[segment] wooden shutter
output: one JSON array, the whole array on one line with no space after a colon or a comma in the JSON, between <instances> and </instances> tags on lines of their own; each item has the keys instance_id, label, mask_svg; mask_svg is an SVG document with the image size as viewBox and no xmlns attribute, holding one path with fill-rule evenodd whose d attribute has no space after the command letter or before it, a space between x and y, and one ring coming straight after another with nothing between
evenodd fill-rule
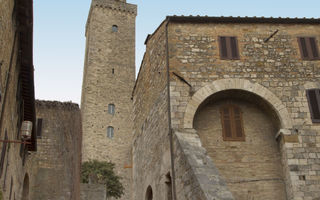
<instances>
[{"instance_id":1,"label":"wooden shutter","mask_svg":"<svg viewBox=\"0 0 320 200\"><path fill-rule=\"evenodd\" d=\"M314 37L299 37L298 40L298 42L300 49L301 58L304 60L315 60L320 59L320 57L316 40Z\"/></svg>"},{"instance_id":2,"label":"wooden shutter","mask_svg":"<svg viewBox=\"0 0 320 200\"><path fill-rule=\"evenodd\" d=\"M226 38L227 37L219 37L220 54L221 59L228 59L227 43Z\"/></svg>"},{"instance_id":3,"label":"wooden shutter","mask_svg":"<svg viewBox=\"0 0 320 200\"><path fill-rule=\"evenodd\" d=\"M230 37L230 44L232 59L237 59L239 58L239 54L238 49L237 41L236 37Z\"/></svg>"},{"instance_id":4,"label":"wooden shutter","mask_svg":"<svg viewBox=\"0 0 320 200\"><path fill-rule=\"evenodd\" d=\"M242 141L245 139L244 134L243 124L242 117L242 113L239 107L238 107L234 105L225 105L220 109L221 117L222 129L223 139L226 141Z\"/></svg>"},{"instance_id":5,"label":"wooden shutter","mask_svg":"<svg viewBox=\"0 0 320 200\"><path fill-rule=\"evenodd\" d=\"M235 37L223 36L219 36L219 40L220 56L221 59L239 59L239 53L238 49L237 38Z\"/></svg>"},{"instance_id":6,"label":"wooden shutter","mask_svg":"<svg viewBox=\"0 0 320 200\"><path fill-rule=\"evenodd\" d=\"M241 139L239 140L244 139L244 135L242 119L242 114L240 108L239 108L235 106L233 106L233 118L234 124L233 122L234 126L234 138Z\"/></svg>"},{"instance_id":7,"label":"wooden shutter","mask_svg":"<svg viewBox=\"0 0 320 200\"><path fill-rule=\"evenodd\" d=\"M231 110L229 106L226 106L222 108L220 112L221 114L222 129L223 133L223 139L226 140L230 139L232 138L232 134L231 117Z\"/></svg>"},{"instance_id":8,"label":"wooden shutter","mask_svg":"<svg viewBox=\"0 0 320 200\"><path fill-rule=\"evenodd\" d=\"M312 122L320 122L320 107L319 109L320 101L320 90L318 89L309 89L311 90L307 90L307 97L310 111L311 115Z\"/></svg>"},{"instance_id":9,"label":"wooden shutter","mask_svg":"<svg viewBox=\"0 0 320 200\"><path fill-rule=\"evenodd\" d=\"M310 47L312 52L313 58L314 59L318 59L320 58L319 53L317 46L316 39L312 37L310 39L309 37Z\"/></svg>"}]
</instances>

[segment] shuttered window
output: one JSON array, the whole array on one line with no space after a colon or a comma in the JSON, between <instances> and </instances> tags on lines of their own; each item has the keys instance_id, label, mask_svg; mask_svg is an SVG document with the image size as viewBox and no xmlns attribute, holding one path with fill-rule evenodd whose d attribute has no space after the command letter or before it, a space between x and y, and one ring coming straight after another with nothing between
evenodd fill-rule
<instances>
[{"instance_id":1,"label":"shuttered window","mask_svg":"<svg viewBox=\"0 0 320 200\"><path fill-rule=\"evenodd\" d=\"M235 37L223 36L219 36L219 40L220 56L221 59L239 59L239 53L238 49L237 38Z\"/></svg>"},{"instance_id":2,"label":"shuttered window","mask_svg":"<svg viewBox=\"0 0 320 200\"><path fill-rule=\"evenodd\" d=\"M114 128L112 126L108 126L110 127L107 127L107 137L111 139L114 137Z\"/></svg>"},{"instance_id":3,"label":"shuttered window","mask_svg":"<svg viewBox=\"0 0 320 200\"><path fill-rule=\"evenodd\" d=\"M242 117L242 113L241 109L237 106L233 105L226 105L222 107L221 106L220 113L221 117L222 129L223 139L226 141L244 141L245 139Z\"/></svg>"},{"instance_id":4,"label":"shuttered window","mask_svg":"<svg viewBox=\"0 0 320 200\"><path fill-rule=\"evenodd\" d=\"M307 93L306 91L309 107L311 115L312 122L320 122L320 89L309 89L311 90L307 90Z\"/></svg>"},{"instance_id":5,"label":"shuttered window","mask_svg":"<svg viewBox=\"0 0 320 200\"><path fill-rule=\"evenodd\" d=\"M304 60L319 60L320 58L317 42L315 38L313 37L298 37L298 42L300 49L301 58Z\"/></svg>"}]
</instances>

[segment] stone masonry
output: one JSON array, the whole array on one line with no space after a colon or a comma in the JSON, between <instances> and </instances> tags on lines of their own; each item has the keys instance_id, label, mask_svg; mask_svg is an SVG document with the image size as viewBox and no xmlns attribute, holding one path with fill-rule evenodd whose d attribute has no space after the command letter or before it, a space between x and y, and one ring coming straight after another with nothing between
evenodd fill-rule
<instances>
[{"instance_id":1,"label":"stone masonry","mask_svg":"<svg viewBox=\"0 0 320 200\"><path fill-rule=\"evenodd\" d=\"M135 79L135 28L136 6L123 1L109 0L93 0L91 6L86 28L86 49L82 91L81 109L83 124L83 149L82 160L85 161L92 159L110 161L116 164L116 173L122 177L122 182L125 188L125 194L122 199L131 199L132 175L132 155L131 151L132 135L133 134L131 117L132 105L131 95ZM108 127L113 129L114 136L110 138L107 137L107 131ZM114 114L109 113L108 108L111 104L115 106Z\"/></svg>"},{"instance_id":2,"label":"stone masonry","mask_svg":"<svg viewBox=\"0 0 320 200\"><path fill-rule=\"evenodd\" d=\"M146 43L146 51L133 94L134 104L134 125L135 137L133 147L133 167L134 199L145 199L147 187L152 186L154 199L166 199L167 194L164 189L167 182L163 179L169 171L172 175L173 191L176 199L272 199L309 200L320 198L319 170L320 154L318 123L312 123L305 90L320 87L320 60L307 61L301 59L297 37L315 37L319 48L320 44L320 21L315 19L247 18L191 17L168 17L153 34L148 36ZM219 108L226 103L231 103L240 107L243 113L243 123L245 135L245 142L222 141L222 133ZM232 60L220 60L218 36L232 36L237 37L240 59ZM169 151L170 133L172 133L173 149ZM169 81L165 75L160 80L161 74L167 74L166 66L169 67ZM166 98L168 86L170 99ZM163 123L169 118L170 123ZM264 40L274 34L269 40ZM171 114L165 117L167 111ZM209 190L216 187L216 191ZM167 108L164 104L171 105ZM159 132L156 127L161 127ZM172 157L174 162L169 161Z\"/></svg>"},{"instance_id":3,"label":"stone masonry","mask_svg":"<svg viewBox=\"0 0 320 200\"><path fill-rule=\"evenodd\" d=\"M31 189L30 198L33 200L54 200L58 199L73 200L79 200L80 196L80 176L81 154L81 140L82 136L81 125L81 116L79 106L76 104L68 102L46 101L38 101L36 103L37 124L38 132L37 136L38 148L37 152L32 154L32 156L34 171L30 176L31 183L30 185Z\"/></svg>"}]
</instances>

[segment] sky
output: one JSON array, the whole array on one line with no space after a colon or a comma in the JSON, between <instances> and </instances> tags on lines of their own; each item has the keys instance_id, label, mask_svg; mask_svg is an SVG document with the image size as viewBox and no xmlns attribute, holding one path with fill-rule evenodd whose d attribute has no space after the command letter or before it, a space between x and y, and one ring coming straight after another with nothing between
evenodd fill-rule
<instances>
[{"instance_id":1,"label":"sky","mask_svg":"<svg viewBox=\"0 0 320 200\"><path fill-rule=\"evenodd\" d=\"M85 43L85 26L91 2L91 0L34 0L34 45L35 89L35 94L37 99L46 100L71 101L80 104L84 61ZM136 19L136 72L138 72L145 49L144 42L147 35L153 33L163 20L169 15L183 15L187 16L191 15L210 16L232 16L283 17L295 17L320 18L320 0L314 0L225 0L221 1L209 0L163 0L159 1L151 0L127 0L127 2L138 5L138 15Z\"/></svg>"}]
</instances>

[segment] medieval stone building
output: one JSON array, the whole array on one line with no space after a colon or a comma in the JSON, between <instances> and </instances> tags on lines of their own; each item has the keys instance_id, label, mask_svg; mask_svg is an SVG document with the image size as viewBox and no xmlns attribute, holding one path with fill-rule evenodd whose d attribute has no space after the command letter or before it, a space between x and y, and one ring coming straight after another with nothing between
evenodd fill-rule
<instances>
[{"instance_id":1,"label":"medieval stone building","mask_svg":"<svg viewBox=\"0 0 320 200\"><path fill-rule=\"evenodd\" d=\"M186 200L191 199L279 199L310 200L320 198L320 131L319 126L320 114L320 57L319 53L320 37L320 19L249 18L217 17L181 17L173 16L167 18L146 41L146 51L133 92L134 137L133 144L133 195L135 200L170 199Z\"/></svg>"},{"instance_id":2,"label":"medieval stone building","mask_svg":"<svg viewBox=\"0 0 320 200\"><path fill-rule=\"evenodd\" d=\"M28 121L35 125L35 114L34 91L33 74L34 70L33 63L33 9L31 0L5 0L0 2L0 140L1 155L0 160L0 198L7 200L29 200L29 175L32 168L32 163L30 159L29 153L36 151L36 131L33 127L31 137L27 137L22 141L22 135L21 128L23 121Z\"/></svg>"},{"instance_id":3,"label":"medieval stone building","mask_svg":"<svg viewBox=\"0 0 320 200\"><path fill-rule=\"evenodd\" d=\"M91 6L86 27L86 49L82 91L81 110L83 123L83 149L82 160L87 161L91 159L106 161L110 161L116 164L116 173L122 177L122 181L125 188L125 194L122 199L130 199L132 182L131 179L132 174L131 147L133 134L131 117L132 105L131 94L135 79L135 28L136 6L128 3L124 0L93 0Z\"/></svg>"}]
</instances>

